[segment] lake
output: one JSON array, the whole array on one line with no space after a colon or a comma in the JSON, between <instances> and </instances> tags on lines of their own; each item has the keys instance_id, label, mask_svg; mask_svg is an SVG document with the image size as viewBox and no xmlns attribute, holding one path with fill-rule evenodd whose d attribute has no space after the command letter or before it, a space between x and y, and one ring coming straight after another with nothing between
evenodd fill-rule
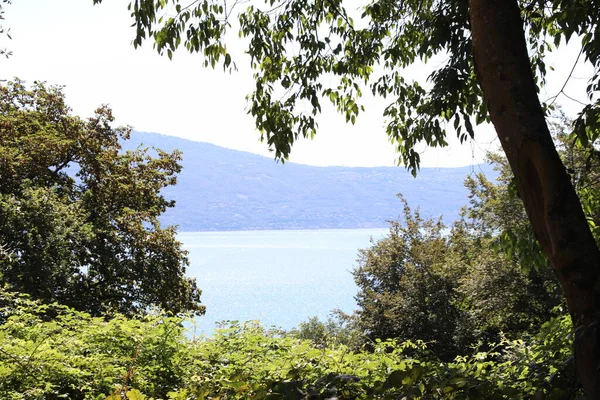
<instances>
[{"instance_id":1,"label":"lake","mask_svg":"<svg viewBox=\"0 0 600 400\"><path fill-rule=\"evenodd\" d=\"M388 229L305 230L218 232L180 232L178 237L189 252L190 265L186 274L197 279L198 286L202 289L202 302L207 308L207 314L197 319L200 330L205 333L211 333L216 322L224 320L237 320L241 321L258 319L265 325L291 329L314 315L325 320L332 310L338 308L349 313L357 307L354 299L357 289L350 272L356 265L358 250L370 246L370 238L379 239L388 234Z\"/></svg>"}]
</instances>

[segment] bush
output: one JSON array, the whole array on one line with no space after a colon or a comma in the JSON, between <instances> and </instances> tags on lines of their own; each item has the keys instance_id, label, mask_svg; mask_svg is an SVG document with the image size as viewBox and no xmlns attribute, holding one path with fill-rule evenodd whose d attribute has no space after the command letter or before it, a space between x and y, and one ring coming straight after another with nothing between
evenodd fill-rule
<instances>
[{"instance_id":1,"label":"bush","mask_svg":"<svg viewBox=\"0 0 600 400\"><path fill-rule=\"evenodd\" d=\"M45 305L22 296L1 291L3 323L0 327L0 399L87 399L104 398L102 394L110 393L122 385L135 387L153 396L162 397L169 391L180 386L185 375L185 365L190 365L187 353L188 346L180 319L155 313L136 320L117 315L107 320L55 304Z\"/></svg>"},{"instance_id":2,"label":"bush","mask_svg":"<svg viewBox=\"0 0 600 400\"><path fill-rule=\"evenodd\" d=\"M289 332L292 337L304 340L309 340L317 347L344 345L354 349L360 346L360 334L349 322L353 318L336 309L334 316L328 317L326 321L322 321L316 316L310 318L306 321L299 324L298 327Z\"/></svg>"},{"instance_id":3,"label":"bush","mask_svg":"<svg viewBox=\"0 0 600 400\"><path fill-rule=\"evenodd\" d=\"M191 338L186 335L184 319L170 317L157 313L138 319L116 315L109 321L56 305L42 305L24 297L2 292L2 309L3 323L0 328L0 399L20 399L113 399L325 399L329 398L348 399L496 399L531 398L537 393L556 399L575 398L580 392L575 380L570 346L571 324L568 316L557 318L544 325L539 334L526 340L502 341L487 352L479 352L442 363L420 342L375 341L372 351L353 351L344 345L317 347L312 341L298 339L279 331L266 329L257 322L241 323L233 322L219 330L210 338Z\"/></svg>"}]
</instances>

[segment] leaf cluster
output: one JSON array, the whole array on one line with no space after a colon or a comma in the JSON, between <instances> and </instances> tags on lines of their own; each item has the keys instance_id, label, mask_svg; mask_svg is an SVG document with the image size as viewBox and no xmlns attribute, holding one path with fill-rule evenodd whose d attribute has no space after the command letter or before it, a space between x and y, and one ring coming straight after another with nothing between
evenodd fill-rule
<instances>
[{"instance_id":1,"label":"leaf cluster","mask_svg":"<svg viewBox=\"0 0 600 400\"><path fill-rule=\"evenodd\" d=\"M150 394L166 393L165 389L177 386L183 373L184 357L181 319L170 317L160 313L150 314L140 319L130 319L118 313L109 320L80 312L56 303L50 304L32 300L28 297L2 289L0 293L2 322L0 331L0 397L7 399L32 399L36 398L53 399L104 399L106 394L124 386L135 386Z\"/></svg>"},{"instance_id":2,"label":"leaf cluster","mask_svg":"<svg viewBox=\"0 0 600 400\"><path fill-rule=\"evenodd\" d=\"M1 0L0 3L0 21L6 20L5 19L4 15L5 13L5 8L6 6L11 4L12 0ZM5 28L1 23L0 26L0 36L5 35L8 39L12 39L10 35L10 28ZM7 58L11 56L12 54L13 53L5 48L0 48L0 56L4 56Z\"/></svg>"},{"instance_id":3,"label":"leaf cluster","mask_svg":"<svg viewBox=\"0 0 600 400\"><path fill-rule=\"evenodd\" d=\"M242 3L213 0L195 1L188 4L179 0L137 0L130 3L131 15L136 28L135 47L150 39L159 53L166 52L169 57L182 45L190 52L203 54L205 65L214 67L221 62L226 70L233 64L225 38L227 30L235 27L247 44L247 53L254 71L255 89L248 97L248 111L255 119L257 128L279 160L286 160L294 142L300 138L313 137L316 133L323 102L329 102L352 124L363 109L360 100L365 89L376 96L391 99L384 112L387 134L400 153L399 161L416 174L421 159L415 147L419 143L437 147L447 146L446 134L453 130L462 142L475 135L474 125L490 120L475 76L471 45L471 32L467 0L419 1L371 0L354 10L340 0L266 0L237 11ZM589 100L577 119L574 130L584 143L598 130L599 103L593 94L598 93L600 46L596 33L600 17L596 1L529 0L519 2L532 66L538 89L545 84L547 55L574 37L580 37L582 42L581 55L596 68L587 89ZM404 69L412 65L423 65L433 60L436 66L425 82L407 79ZM545 106L551 109L556 98L551 98ZM232 21L233 11L237 12L237 21Z\"/></svg>"},{"instance_id":4,"label":"leaf cluster","mask_svg":"<svg viewBox=\"0 0 600 400\"><path fill-rule=\"evenodd\" d=\"M133 151L122 151L120 142L128 139L130 127L112 128L113 113L106 105L97 109L95 115L86 121L72 115L61 88L36 82L29 90L22 81L16 80L0 85L0 241L3 249L0 259L0 281L16 290L49 302L56 301L97 315L117 311L131 315L154 305L176 313L187 310L203 312L199 302L200 292L193 281L184 277L187 258L175 236L174 227L161 228L158 217L174 202L165 199L160 193L163 188L176 183L176 175L181 169L179 152L168 153L157 149L149 150L141 147Z\"/></svg>"},{"instance_id":5,"label":"leaf cluster","mask_svg":"<svg viewBox=\"0 0 600 400\"><path fill-rule=\"evenodd\" d=\"M506 254L507 258L516 260L526 272L533 268L540 271L549 269L548 261L535 237L516 186L513 175L505 158L497 154L488 154L488 159L498 174L495 183L479 173L466 178L465 185L470 191L469 205L463 209L463 216L469 221L466 228L488 238L494 238L494 248ZM559 154L576 190L591 231L599 244L600 242L600 220L598 199L600 199L600 179L599 175L600 159L597 149L599 143L597 138L589 137L589 141L585 145L573 130L577 122L570 119L559 109L547 118Z\"/></svg>"},{"instance_id":6,"label":"leaf cluster","mask_svg":"<svg viewBox=\"0 0 600 400\"><path fill-rule=\"evenodd\" d=\"M422 342L376 341L370 351L354 351L343 345L315 347L311 341L301 340L253 322L243 323L231 322L225 325L210 338L190 338L183 327L185 321L157 313L136 320L120 316L107 320L54 304L46 305L3 290L1 294L3 322L0 326L0 396L12 400L36 398L104 399L108 395L110 399L355 399L453 399L457 398L488 399L533 398L537 393L558 399L574 398L581 392L575 381L569 344L572 336L570 318L563 317L550 321L534 336L515 341L504 340L497 345L489 344L490 351L472 353L448 362L438 360ZM46 318L51 311L55 317Z\"/></svg>"},{"instance_id":7,"label":"leaf cluster","mask_svg":"<svg viewBox=\"0 0 600 400\"><path fill-rule=\"evenodd\" d=\"M412 211L404 199L403 221L390 221L390 231L387 237L372 243L371 247L360 251L358 265L352 272L359 290L356 298L359 308L350 318L350 324L362 334L367 343L376 339L423 340L438 357L447 360L470 352L472 347L482 343L496 342L504 336L514 338L534 332L553 315L552 310L561 304L561 294L555 278L548 268L529 268L520 263L524 258L499 251L500 233L516 226L522 230L509 230L520 234L530 229L521 215L523 210L518 198L505 202L508 189L504 183L493 184L481 175L467 178L466 185L471 192L472 202L463 212L468 217L456 223L449 230L439 220L423 219L418 210ZM540 249L530 253L542 258Z\"/></svg>"}]
</instances>

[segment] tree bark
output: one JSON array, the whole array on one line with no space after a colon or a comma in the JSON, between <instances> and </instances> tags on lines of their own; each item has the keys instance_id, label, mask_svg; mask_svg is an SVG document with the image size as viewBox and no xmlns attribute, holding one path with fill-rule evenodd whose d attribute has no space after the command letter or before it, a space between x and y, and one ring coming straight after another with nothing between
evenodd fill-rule
<instances>
[{"instance_id":1,"label":"tree bark","mask_svg":"<svg viewBox=\"0 0 600 400\"><path fill-rule=\"evenodd\" d=\"M598 324L600 320L600 252L591 233L577 195L552 140L538 96L527 49L523 24L517 0L469 0L475 70L493 123L515 177L518 189L537 237L559 279L575 328L575 354L578 374L589 399L600 399L600 348Z\"/></svg>"}]
</instances>

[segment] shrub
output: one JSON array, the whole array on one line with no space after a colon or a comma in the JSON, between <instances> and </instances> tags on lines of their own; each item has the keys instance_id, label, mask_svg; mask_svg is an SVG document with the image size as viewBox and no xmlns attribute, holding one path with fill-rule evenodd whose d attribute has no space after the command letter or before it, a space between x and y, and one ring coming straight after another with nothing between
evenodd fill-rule
<instances>
[{"instance_id":1,"label":"shrub","mask_svg":"<svg viewBox=\"0 0 600 400\"><path fill-rule=\"evenodd\" d=\"M537 335L517 341L505 340L494 346L488 345L491 350L457 358L451 362L442 362L432 354L422 342L375 341L371 351L352 351L346 345L316 346L309 340L301 340L276 330L266 329L257 322L240 323L232 322L215 332L213 337L189 338L184 327L186 320L155 313L136 319L115 315L110 321L56 305L46 305L3 291L1 312L4 321L0 327L0 399L12 399L118 399L364 399L497 399L530 398L539 393L550 399L573 399L581 392L575 379L570 346L572 333L569 316L560 317L545 324Z\"/></svg>"}]
</instances>

